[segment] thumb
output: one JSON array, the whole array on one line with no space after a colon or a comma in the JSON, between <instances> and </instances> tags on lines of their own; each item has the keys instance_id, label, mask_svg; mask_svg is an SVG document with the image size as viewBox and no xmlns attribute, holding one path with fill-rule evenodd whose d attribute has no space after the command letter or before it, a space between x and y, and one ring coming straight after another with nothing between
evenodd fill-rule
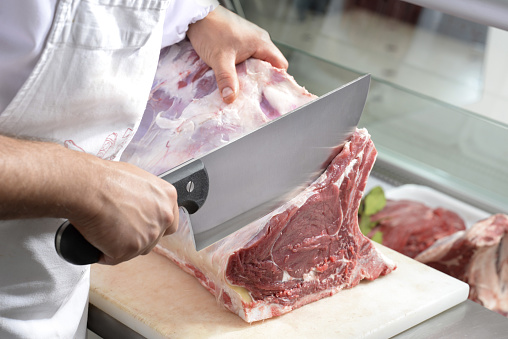
<instances>
[{"instance_id":1,"label":"thumb","mask_svg":"<svg viewBox=\"0 0 508 339\"><path fill-rule=\"evenodd\" d=\"M216 79L219 90L219 94L220 93L224 102L228 104L232 103L236 99L238 92L238 79L236 71L235 62L235 57L230 57L224 56L218 59L217 59L215 63L211 66L215 74Z\"/></svg>"}]
</instances>

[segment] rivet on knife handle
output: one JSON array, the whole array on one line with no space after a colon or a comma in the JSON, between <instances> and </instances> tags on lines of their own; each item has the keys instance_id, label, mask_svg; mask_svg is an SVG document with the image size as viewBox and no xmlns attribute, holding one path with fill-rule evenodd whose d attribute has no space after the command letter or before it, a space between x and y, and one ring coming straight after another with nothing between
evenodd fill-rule
<instances>
[{"instance_id":1,"label":"rivet on knife handle","mask_svg":"<svg viewBox=\"0 0 508 339\"><path fill-rule=\"evenodd\" d=\"M208 175L202 161L198 159L186 163L175 169L169 171L160 175L161 178L170 183L176 188L178 197L177 200L178 206L183 207L191 214L195 213L204 203L207 198L209 186ZM77 265L84 265L97 263L102 255L101 251L87 241L75 227L69 221L65 221L59 228L55 236L55 247L58 254L64 259L70 263Z\"/></svg>"},{"instance_id":2,"label":"rivet on knife handle","mask_svg":"<svg viewBox=\"0 0 508 339\"><path fill-rule=\"evenodd\" d=\"M163 179L171 184L177 189L177 196L178 206L185 208L189 214L195 213L204 203L208 195L209 183L209 178L202 160L196 159L183 165L175 170L171 170L159 176Z\"/></svg>"}]
</instances>

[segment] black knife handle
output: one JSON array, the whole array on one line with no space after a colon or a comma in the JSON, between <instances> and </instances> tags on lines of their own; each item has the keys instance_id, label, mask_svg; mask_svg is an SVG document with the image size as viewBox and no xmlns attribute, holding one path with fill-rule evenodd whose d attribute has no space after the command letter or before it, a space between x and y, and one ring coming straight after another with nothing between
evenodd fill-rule
<instances>
[{"instance_id":1,"label":"black knife handle","mask_svg":"<svg viewBox=\"0 0 508 339\"><path fill-rule=\"evenodd\" d=\"M170 183L176 188L178 206L183 207L191 214L195 213L204 203L208 195L209 181L205 166L201 160L197 159L189 162L174 170L169 171L160 175L161 178ZM57 252L62 258L70 263L77 265L84 265L97 263L102 255L101 251L87 241L75 227L67 220L58 229L55 236L55 247Z\"/></svg>"},{"instance_id":2,"label":"black knife handle","mask_svg":"<svg viewBox=\"0 0 508 339\"><path fill-rule=\"evenodd\" d=\"M209 181L205 166L201 160L197 159L187 163L173 171L169 171L160 175L161 178L170 183L177 189L177 198L178 206L184 207L190 215L191 214L195 213L204 203L208 195Z\"/></svg>"},{"instance_id":3,"label":"black knife handle","mask_svg":"<svg viewBox=\"0 0 508 339\"><path fill-rule=\"evenodd\" d=\"M86 240L72 224L67 220L58 228L55 238L55 247L59 256L72 264L79 265L83 265L97 263L102 255L102 252Z\"/></svg>"}]
</instances>

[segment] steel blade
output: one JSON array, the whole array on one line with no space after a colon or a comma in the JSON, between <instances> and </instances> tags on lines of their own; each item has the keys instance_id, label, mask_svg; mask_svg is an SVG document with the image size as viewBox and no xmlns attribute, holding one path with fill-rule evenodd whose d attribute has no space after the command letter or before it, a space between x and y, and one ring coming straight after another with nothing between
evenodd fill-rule
<instances>
[{"instance_id":1,"label":"steel blade","mask_svg":"<svg viewBox=\"0 0 508 339\"><path fill-rule=\"evenodd\" d=\"M304 189L323 172L345 142L350 138L358 123L365 104L370 82L370 75L366 75L262 126L258 129L232 142L201 157L209 177L209 190L207 199L201 208L190 216L191 226L195 241L196 249L200 250L210 245L269 213L294 197Z\"/></svg>"}]
</instances>

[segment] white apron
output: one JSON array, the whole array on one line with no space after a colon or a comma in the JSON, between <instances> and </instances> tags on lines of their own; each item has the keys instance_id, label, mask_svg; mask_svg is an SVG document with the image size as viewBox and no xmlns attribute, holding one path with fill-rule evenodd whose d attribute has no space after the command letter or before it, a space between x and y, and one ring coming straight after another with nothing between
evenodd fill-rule
<instances>
[{"instance_id":1,"label":"white apron","mask_svg":"<svg viewBox=\"0 0 508 339\"><path fill-rule=\"evenodd\" d=\"M61 0L57 7L55 18L42 55L33 72L7 108L0 116L0 133L51 140L75 150L90 153L104 159L117 159L135 132L141 119L155 72L161 44L164 16L168 1L146 0ZM84 338L86 334L86 319L89 283L89 267L73 266L59 258L54 247L54 235L62 220L54 219L0 221L0 338Z\"/></svg>"}]
</instances>

